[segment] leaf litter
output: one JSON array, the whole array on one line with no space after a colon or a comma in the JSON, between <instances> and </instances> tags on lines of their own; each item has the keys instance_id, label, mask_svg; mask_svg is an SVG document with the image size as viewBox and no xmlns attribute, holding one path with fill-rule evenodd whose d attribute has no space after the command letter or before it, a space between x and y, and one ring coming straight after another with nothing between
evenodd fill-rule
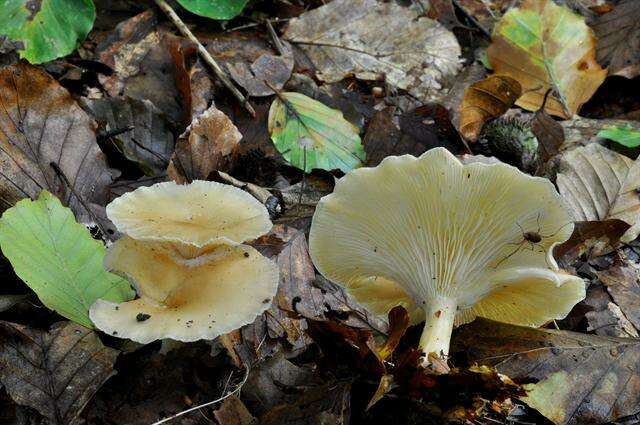
<instances>
[{"instance_id":1,"label":"leaf litter","mask_svg":"<svg viewBox=\"0 0 640 425\"><path fill-rule=\"evenodd\" d=\"M196 44L174 20L145 4L99 2L94 28L73 54L36 66L17 60L16 50L33 63L40 61L0 29L0 121L0 210L6 210L0 223L0 364L0 422L98 423L268 424L509 423L630 423L640 415L638 353L640 290L636 163L640 104L633 96L638 67L637 6L634 1L569 0L565 1L439 0L406 3L371 0L265 4L226 0L213 12L209 3L183 0L174 11L222 71L213 72ZM553 252L561 267L587 282L586 297L565 317L535 330L479 319L454 331L450 356L420 367L419 326L410 326L407 312L400 306L379 317L360 306L346 290L319 274L311 260L307 238L317 205L352 169L377 165L390 156L420 154L443 146L467 163L508 163L526 172L550 179L573 214L574 234ZM163 181L215 180L242 189L265 206L275 227L250 245L278 264L280 282L270 308L249 324L211 341L138 344L91 331L85 304L72 301L79 297L87 301L114 282L124 299L134 295L127 279L104 273L102 240L120 238L105 215L105 204L126 192ZM229 84L250 100L242 103Z\"/></svg>"}]
</instances>

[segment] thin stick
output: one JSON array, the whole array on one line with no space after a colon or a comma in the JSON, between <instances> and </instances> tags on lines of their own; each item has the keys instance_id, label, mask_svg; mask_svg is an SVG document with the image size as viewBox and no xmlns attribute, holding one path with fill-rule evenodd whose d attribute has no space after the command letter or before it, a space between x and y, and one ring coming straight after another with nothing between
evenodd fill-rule
<instances>
[{"instance_id":1,"label":"thin stick","mask_svg":"<svg viewBox=\"0 0 640 425\"><path fill-rule=\"evenodd\" d=\"M273 195L266 189L262 187L252 183L244 182L233 177L226 173L221 171L217 171L221 179L225 182L240 189L245 190L253 196L259 201L265 205L270 204L275 200L278 198ZM276 202L277 207L275 213L280 213L280 205Z\"/></svg>"},{"instance_id":2,"label":"thin stick","mask_svg":"<svg viewBox=\"0 0 640 425\"><path fill-rule=\"evenodd\" d=\"M252 117L256 116L255 110L244 96L231 81L226 74L192 32L191 32L169 4L164 0L154 0L158 7L163 10L170 19L176 26L181 33L191 41L196 44L199 53L203 59L211 68L216 76L230 91L251 115Z\"/></svg>"},{"instance_id":3,"label":"thin stick","mask_svg":"<svg viewBox=\"0 0 640 425\"><path fill-rule=\"evenodd\" d=\"M222 401L231 396L239 392L248 379L249 375L250 368L247 366L245 370L245 375L241 383L232 391L215 400L199 405L193 407L178 413L172 416L153 423L152 425L159 425L173 420L183 415L203 408L217 403Z\"/></svg>"}]
</instances>

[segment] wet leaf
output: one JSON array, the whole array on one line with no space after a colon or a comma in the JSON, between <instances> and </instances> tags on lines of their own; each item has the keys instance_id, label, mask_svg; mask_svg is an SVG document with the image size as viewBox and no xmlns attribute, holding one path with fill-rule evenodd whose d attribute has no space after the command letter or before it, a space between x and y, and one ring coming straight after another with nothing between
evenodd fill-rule
<instances>
[{"instance_id":1,"label":"wet leaf","mask_svg":"<svg viewBox=\"0 0 640 425\"><path fill-rule=\"evenodd\" d=\"M41 0L37 1L23 0L0 0L0 35L7 35L9 39L20 46L18 50L21 57L34 64L46 62L71 53L84 39L92 28L96 13L94 5L92 0Z\"/></svg>"},{"instance_id":2,"label":"wet leaf","mask_svg":"<svg viewBox=\"0 0 640 425\"><path fill-rule=\"evenodd\" d=\"M289 52L287 56L276 56L268 54L264 54L257 58L250 66L245 62L227 63L227 68L232 78L246 90L250 96L259 97L273 95L274 91L266 83L280 91L290 78L294 63L293 55Z\"/></svg>"},{"instance_id":3,"label":"wet leaf","mask_svg":"<svg viewBox=\"0 0 640 425\"><path fill-rule=\"evenodd\" d=\"M523 386L529 394L521 399L557 424L604 423L636 413L640 400L640 340L633 338L619 338L598 336L558 330L527 328L480 319L461 328L454 338L454 350L466 350L471 360L483 364L495 365L499 372L507 375L517 382L534 380L537 382Z\"/></svg>"},{"instance_id":4,"label":"wet leaf","mask_svg":"<svg viewBox=\"0 0 640 425\"><path fill-rule=\"evenodd\" d=\"M550 159L559 153L561 147L564 142L565 138L564 130L562 126L541 109L536 111L531 121L531 130L538 141L538 153L543 163L545 163Z\"/></svg>"},{"instance_id":5,"label":"wet leaf","mask_svg":"<svg viewBox=\"0 0 640 425\"><path fill-rule=\"evenodd\" d=\"M362 165L365 155L359 135L359 129L344 119L342 112L328 107L321 103L300 93L290 92L282 92L274 100L269 111L268 126L271 137L277 149L290 164L307 172L315 168L327 170L339 169L347 172Z\"/></svg>"},{"instance_id":6,"label":"wet leaf","mask_svg":"<svg viewBox=\"0 0 640 425\"><path fill-rule=\"evenodd\" d=\"M189 182L193 180L206 180L211 173L217 170L225 171L230 167L231 157L242 136L238 130L228 117L213 105L208 110L198 116L176 142L176 147L167 171L169 177L179 183Z\"/></svg>"},{"instance_id":7,"label":"wet leaf","mask_svg":"<svg viewBox=\"0 0 640 425\"><path fill-rule=\"evenodd\" d=\"M575 115L583 104L590 98L603 81L607 72L599 66L595 58L595 38L591 29L585 24L584 19L567 8L555 5L552 0L524 0L520 7L510 9L495 26L492 43L488 51L489 60L496 73L509 75L517 80L522 86L523 94L515 104L534 112L542 105L545 93L551 88L555 92L548 100L546 110L550 114L565 118Z\"/></svg>"},{"instance_id":8,"label":"wet leaf","mask_svg":"<svg viewBox=\"0 0 640 425\"><path fill-rule=\"evenodd\" d=\"M233 18L241 13L248 1L249 0L177 0L180 5L191 12L201 16L219 20L227 20Z\"/></svg>"},{"instance_id":9,"label":"wet leaf","mask_svg":"<svg viewBox=\"0 0 640 425\"><path fill-rule=\"evenodd\" d=\"M338 0L304 13L298 18L291 20L283 37L301 48L316 67L318 79L328 82L335 82L352 75L365 80L385 79L391 85L407 91L422 101L441 95L439 92L449 79L457 73L460 67L460 47L454 35L436 21L420 16L417 9L402 7L393 2L380 2L376 0Z\"/></svg>"},{"instance_id":10,"label":"wet leaf","mask_svg":"<svg viewBox=\"0 0 640 425\"><path fill-rule=\"evenodd\" d=\"M95 332L70 322L61 322L54 325L50 332L45 332L10 322L0 322L0 380L16 403L35 408L54 425L73 425L85 422L77 417L87 403L106 380L114 374L113 366L118 355L118 351L103 345Z\"/></svg>"},{"instance_id":11,"label":"wet leaf","mask_svg":"<svg viewBox=\"0 0 640 425\"><path fill-rule=\"evenodd\" d=\"M562 157L560 168L557 178L557 183L560 193L571 210L575 221L595 221L611 219L620 219L632 226L624 235L621 240L625 242L635 239L640 232L640 196L636 190L640 185L640 163L594 143L580 147L567 152Z\"/></svg>"},{"instance_id":12,"label":"wet leaf","mask_svg":"<svg viewBox=\"0 0 640 425\"><path fill-rule=\"evenodd\" d=\"M41 190L46 189L57 196L74 211L79 221L86 222L93 221L88 207L92 202L103 206L106 200L107 186L119 173L108 168L104 156L96 144L93 121L77 104L68 92L44 72L24 62L0 70L0 92L3 106L0 110L0 167L0 200L4 207L13 205L17 200L27 197L35 198ZM61 170L69 184L58 175L52 163Z\"/></svg>"},{"instance_id":13,"label":"wet leaf","mask_svg":"<svg viewBox=\"0 0 640 425\"><path fill-rule=\"evenodd\" d=\"M100 99L82 99L82 106L90 111L98 123L102 134L119 133L109 137L105 143L113 143L121 154L126 158L136 163L148 175L158 175L166 169L174 146L174 138L172 129L164 115L148 100L142 100L125 97L109 97Z\"/></svg>"},{"instance_id":14,"label":"wet leaf","mask_svg":"<svg viewBox=\"0 0 640 425\"><path fill-rule=\"evenodd\" d=\"M94 328L88 316L89 307L98 299L104 299L116 302L131 300L135 294L127 280L105 271L102 264L105 253L104 244L93 239L87 229L76 222L71 211L61 205L60 201L44 190L36 201L22 200L13 207L4 212L0 221L0 245L4 254L10 261L16 274L36 293L43 304L67 318L88 328Z\"/></svg>"},{"instance_id":15,"label":"wet leaf","mask_svg":"<svg viewBox=\"0 0 640 425\"><path fill-rule=\"evenodd\" d=\"M505 75L492 75L482 80L474 83L465 90L464 95L460 109L460 130L462 135L469 141L476 141L485 122L499 117L505 113L521 95L522 89L519 82L513 78Z\"/></svg>"},{"instance_id":16,"label":"wet leaf","mask_svg":"<svg viewBox=\"0 0 640 425\"><path fill-rule=\"evenodd\" d=\"M597 136L611 140L612 140L622 145L630 148L634 148L640 146L640 130L635 129L630 126L625 128L621 128L614 126L612 127L607 127L597 133Z\"/></svg>"},{"instance_id":17,"label":"wet leaf","mask_svg":"<svg viewBox=\"0 0 640 425\"><path fill-rule=\"evenodd\" d=\"M633 79L640 74L640 4L635 0L623 0L617 4L612 11L596 18L592 25L598 39L597 46L597 58L602 65L608 67L609 75L618 75Z\"/></svg>"}]
</instances>

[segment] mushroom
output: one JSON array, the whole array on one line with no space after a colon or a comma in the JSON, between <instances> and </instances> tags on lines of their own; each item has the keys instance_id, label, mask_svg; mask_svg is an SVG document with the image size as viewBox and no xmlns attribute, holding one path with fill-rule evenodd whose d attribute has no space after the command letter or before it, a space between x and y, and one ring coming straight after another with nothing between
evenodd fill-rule
<instances>
[{"instance_id":1,"label":"mushroom","mask_svg":"<svg viewBox=\"0 0 640 425\"><path fill-rule=\"evenodd\" d=\"M252 322L256 316L269 308L278 285L278 270L277 265L243 242L257 237L269 231L272 225L265 207L251 196L239 189L214 182L196 181L188 185L177 185L171 181L137 189L118 198L107 206L107 214L119 230L127 234L108 248L104 263L106 268L130 279L138 294L138 299L122 303L99 300L90 307L90 318L98 328L112 335L144 343L166 338L184 341L211 339Z\"/></svg>"},{"instance_id":2,"label":"mushroom","mask_svg":"<svg viewBox=\"0 0 640 425\"><path fill-rule=\"evenodd\" d=\"M424 329L419 343L428 365L430 354L446 358L453 327L469 322L478 316L509 323L537 327L551 320L565 317L576 303L586 297L583 280L561 271L552 255L553 247L569 238L574 225L554 186L547 179L526 175L510 165L475 163L464 165L444 148L434 148L417 158L410 155L388 157L377 167L354 170L338 181L334 191L319 202L313 218L309 239L311 256L316 267L327 278L340 284L374 314L384 315L397 304L407 308L413 324L425 320Z\"/></svg>"}]
</instances>

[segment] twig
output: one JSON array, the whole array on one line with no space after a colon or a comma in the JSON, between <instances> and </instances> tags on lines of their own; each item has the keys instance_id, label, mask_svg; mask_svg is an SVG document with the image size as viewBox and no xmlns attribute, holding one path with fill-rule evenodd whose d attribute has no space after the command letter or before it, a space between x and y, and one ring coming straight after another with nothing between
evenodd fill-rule
<instances>
[{"instance_id":1,"label":"twig","mask_svg":"<svg viewBox=\"0 0 640 425\"><path fill-rule=\"evenodd\" d=\"M266 206L269 211L272 209L274 214L279 214L281 209L278 199L266 189L253 183L244 182L233 177L226 173L221 171L217 171L221 179L225 182L248 192L259 201Z\"/></svg>"},{"instance_id":2,"label":"twig","mask_svg":"<svg viewBox=\"0 0 640 425\"><path fill-rule=\"evenodd\" d=\"M223 83L250 114L254 118L256 115L255 111L251 105L245 97L231 81L222 69L205 48L188 28L168 3L164 0L154 0L158 7L163 10L170 19L176 26L181 33L191 41L196 44L199 53L203 59L211 68L216 76Z\"/></svg>"},{"instance_id":3,"label":"twig","mask_svg":"<svg viewBox=\"0 0 640 425\"><path fill-rule=\"evenodd\" d=\"M152 425L159 425L170 421L179 417L183 415L203 408L217 403L222 401L231 396L237 393L241 390L243 386L246 382L249 376L250 368L246 365L245 375L241 383L232 391L215 400L199 405L193 407L178 413L174 415L169 417L153 423Z\"/></svg>"},{"instance_id":4,"label":"twig","mask_svg":"<svg viewBox=\"0 0 640 425\"><path fill-rule=\"evenodd\" d=\"M266 23L267 29L276 49L281 56L285 56L286 55L286 51L282 43L274 29L270 20L268 19L267 18Z\"/></svg>"}]
</instances>

